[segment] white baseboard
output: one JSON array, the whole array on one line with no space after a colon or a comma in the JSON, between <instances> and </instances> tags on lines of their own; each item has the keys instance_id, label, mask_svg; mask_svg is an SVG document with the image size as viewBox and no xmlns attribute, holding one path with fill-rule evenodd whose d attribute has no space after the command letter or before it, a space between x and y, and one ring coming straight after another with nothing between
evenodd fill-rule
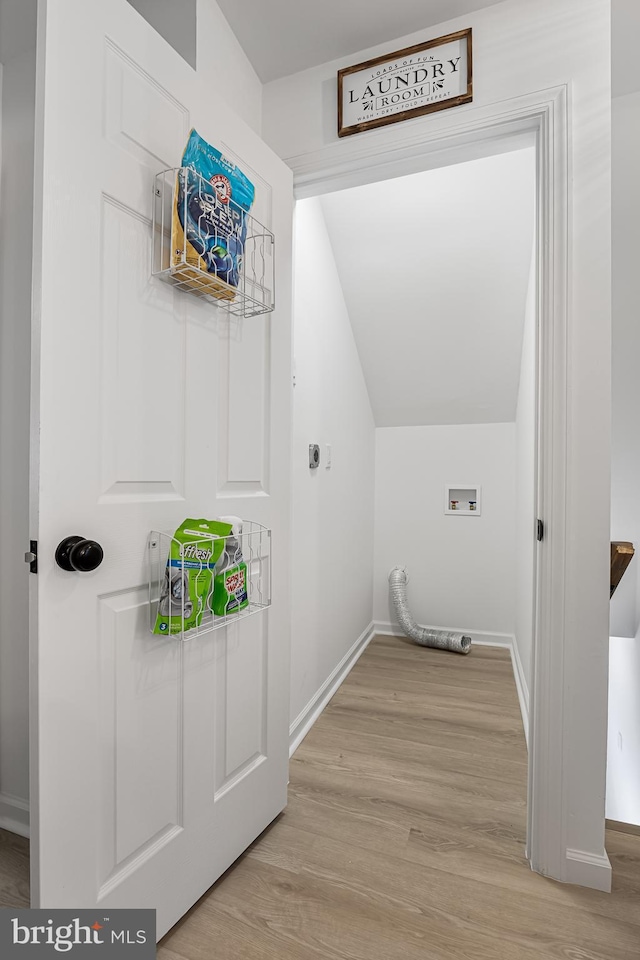
<instances>
[{"instance_id":1,"label":"white baseboard","mask_svg":"<svg viewBox=\"0 0 640 960\"><path fill-rule=\"evenodd\" d=\"M372 622L365 630L348 651L320 688L290 725L290 739L289 754L291 757L364 651L375 634L374 626Z\"/></svg>"},{"instance_id":2,"label":"white baseboard","mask_svg":"<svg viewBox=\"0 0 640 960\"><path fill-rule=\"evenodd\" d=\"M425 625L419 625L429 630L443 630L449 632L461 633L472 638L472 644L505 648L510 652L513 670L526 740L528 748L529 726L529 694L514 634L491 632L457 627ZM397 624L383 621L374 621L375 634L391 636L404 636L404 632Z\"/></svg>"},{"instance_id":3,"label":"white baseboard","mask_svg":"<svg viewBox=\"0 0 640 960\"><path fill-rule=\"evenodd\" d=\"M27 801L5 794L0 794L0 828L4 829L24 837L28 838L30 834L29 827L29 805Z\"/></svg>"},{"instance_id":4,"label":"white baseboard","mask_svg":"<svg viewBox=\"0 0 640 960\"><path fill-rule=\"evenodd\" d=\"M444 626L422 625L426 630L443 630L449 632L461 633L471 637L473 643L481 645L499 646L511 648L513 641L513 634L494 633L478 630L472 630L464 628ZM375 634L393 636L406 636L397 624L383 621L374 621Z\"/></svg>"},{"instance_id":5,"label":"white baseboard","mask_svg":"<svg viewBox=\"0 0 640 960\"><path fill-rule=\"evenodd\" d=\"M520 707L527 746L529 746L529 691L520 656L517 642L514 636L511 651L512 664Z\"/></svg>"},{"instance_id":6,"label":"white baseboard","mask_svg":"<svg viewBox=\"0 0 640 960\"><path fill-rule=\"evenodd\" d=\"M606 852L601 855L578 850L566 849L566 882L610 893L612 881L612 871L610 862Z\"/></svg>"}]
</instances>

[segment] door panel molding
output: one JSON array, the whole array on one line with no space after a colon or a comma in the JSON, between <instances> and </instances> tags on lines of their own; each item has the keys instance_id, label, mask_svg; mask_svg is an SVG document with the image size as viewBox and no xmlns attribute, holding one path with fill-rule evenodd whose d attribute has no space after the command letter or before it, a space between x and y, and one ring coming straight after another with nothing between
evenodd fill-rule
<instances>
[{"instance_id":1,"label":"door panel molding","mask_svg":"<svg viewBox=\"0 0 640 960\"><path fill-rule=\"evenodd\" d=\"M95 763L99 770L102 831L99 838L101 846L100 896L105 896L128 874L133 863L139 865L182 830L184 823L184 743L182 721L184 701L184 669L182 645L168 639L152 637L148 628L148 590L147 585L99 597L98 678L99 686L97 699L101 752Z\"/></svg>"},{"instance_id":2,"label":"door panel molding","mask_svg":"<svg viewBox=\"0 0 640 960\"><path fill-rule=\"evenodd\" d=\"M125 0L39 0L35 182L32 343L32 434L30 538L39 541L39 573L30 578L30 751L33 907L149 907L157 910L157 935L162 936L266 827L286 804L288 764L291 290L292 172L224 101L212 107L211 92L219 83L217 59L202 56L195 72ZM232 348L225 412L233 442L220 434L220 374L226 318L211 305L151 278L150 218L154 202L153 179L160 166L178 165L191 122L214 145L228 144L257 177L261 197L268 203L282 255L277 264L280 295L275 319L255 318ZM147 541L151 530L173 531L184 518L237 513L273 530L272 607L238 624L239 636L223 648L220 630L184 643L149 633ZM65 572L54 563L56 544L78 531L104 545L104 563L89 575ZM216 683L224 665L229 685L223 725L219 725ZM216 782L216 752L222 743L226 751ZM218 496L219 477L230 478L223 496ZM220 460L226 456L229 470L221 475Z\"/></svg>"},{"instance_id":3,"label":"door panel molding","mask_svg":"<svg viewBox=\"0 0 640 960\"><path fill-rule=\"evenodd\" d=\"M124 498L128 501L184 499L186 459L186 385L184 381L187 329L184 298L168 285L155 283L149 275L148 251L151 243L151 222L122 202L103 194L101 206L102 233L100 266L101 302L101 419L102 487L99 503L109 503ZM166 350L169 338L173 348Z\"/></svg>"},{"instance_id":4,"label":"door panel molding","mask_svg":"<svg viewBox=\"0 0 640 960\"><path fill-rule=\"evenodd\" d=\"M105 37L105 65L104 136L118 147L126 150L137 160L147 165L154 176L161 169L176 165L172 158L181 154L189 129L189 110L112 40Z\"/></svg>"}]
</instances>

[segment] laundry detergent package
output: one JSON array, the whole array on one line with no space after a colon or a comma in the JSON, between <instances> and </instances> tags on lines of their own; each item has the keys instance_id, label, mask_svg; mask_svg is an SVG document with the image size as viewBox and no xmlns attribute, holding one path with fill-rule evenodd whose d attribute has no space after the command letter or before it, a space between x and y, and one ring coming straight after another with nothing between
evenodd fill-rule
<instances>
[{"instance_id":1,"label":"laundry detergent package","mask_svg":"<svg viewBox=\"0 0 640 960\"><path fill-rule=\"evenodd\" d=\"M232 525L231 535L226 538L224 551L216 567L211 605L214 615L222 616L242 610L249 605L247 574L247 567L242 554L242 520L234 516L221 518Z\"/></svg>"},{"instance_id":2,"label":"laundry detergent package","mask_svg":"<svg viewBox=\"0 0 640 960\"><path fill-rule=\"evenodd\" d=\"M172 267L182 266L181 275L188 285L205 291L218 299L234 299L235 293L217 281L237 288L241 274L247 228L247 216L254 200L255 187L242 171L192 129L182 159L181 168L177 175L172 221Z\"/></svg>"},{"instance_id":3,"label":"laundry detergent package","mask_svg":"<svg viewBox=\"0 0 640 960\"><path fill-rule=\"evenodd\" d=\"M154 630L155 634L173 634L185 632L199 626L210 602L214 567L225 549L225 538L232 532L231 524L209 520L188 518L176 530L171 543L162 586Z\"/></svg>"}]
</instances>

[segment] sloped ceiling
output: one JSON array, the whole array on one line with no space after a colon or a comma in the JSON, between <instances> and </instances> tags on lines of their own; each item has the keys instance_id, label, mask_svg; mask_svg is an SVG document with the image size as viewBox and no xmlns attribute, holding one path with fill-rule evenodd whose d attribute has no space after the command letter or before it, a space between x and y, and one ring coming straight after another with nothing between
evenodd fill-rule
<instances>
[{"instance_id":1,"label":"sloped ceiling","mask_svg":"<svg viewBox=\"0 0 640 960\"><path fill-rule=\"evenodd\" d=\"M385 0L325 0L321 3L306 0L218 0L218 4L263 83L367 49L423 29L495 4L502 0L396 0L392 3ZM637 68L637 46L640 29L640 0L612 0L612 77L613 97L640 90L640 72ZM528 3L535 10L538 0L520 0Z\"/></svg>"},{"instance_id":2,"label":"sloped ceiling","mask_svg":"<svg viewBox=\"0 0 640 960\"><path fill-rule=\"evenodd\" d=\"M323 196L322 206L377 426L391 426L514 421L519 383L524 314L533 245L535 193L535 158L531 148Z\"/></svg>"},{"instance_id":3,"label":"sloped ceiling","mask_svg":"<svg viewBox=\"0 0 640 960\"><path fill-rule=\"evenodd\" d=\"M218 4L259 76L264 83L406 35L410 33L492 5L501 0L394 0L324 0L320 3L309 0L218 0Z\"/></svg>"}]
</instances>

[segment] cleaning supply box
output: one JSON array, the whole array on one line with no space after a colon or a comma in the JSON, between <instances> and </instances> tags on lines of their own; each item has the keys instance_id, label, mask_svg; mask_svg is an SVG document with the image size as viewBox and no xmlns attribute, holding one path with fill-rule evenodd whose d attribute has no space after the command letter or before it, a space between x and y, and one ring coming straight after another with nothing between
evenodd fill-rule
<instances>
[{"instance_id":1,"label":"cleaning supply box","mask_svg":"<svg viewBox=\"0 0 640 960\"><path fill-rule=\"evenodd\" d=\"M222 616L237 612L247 607L249 603L247 573L247 566L242 555L242 520L237 517L223 517L223 521L231 524L231 534L226 538L224 551L216 567L214 578L214 587L212 597L212 610L215 615Z\"/></svg>"},{"instance_id":2,"label":"cleaning supply box","mask_svg":"<svg viewBox=\"0 0 640 960\"><path fill-rule=\"evenodd\" d=\"M214 594L213 583L215 565L225 551L226 538L232 533L232 525L221 521L187 518L177 529L171 542L154 630L154 634L175 634L185 632L199 626Z\"/></svg>"}]
</instances>

